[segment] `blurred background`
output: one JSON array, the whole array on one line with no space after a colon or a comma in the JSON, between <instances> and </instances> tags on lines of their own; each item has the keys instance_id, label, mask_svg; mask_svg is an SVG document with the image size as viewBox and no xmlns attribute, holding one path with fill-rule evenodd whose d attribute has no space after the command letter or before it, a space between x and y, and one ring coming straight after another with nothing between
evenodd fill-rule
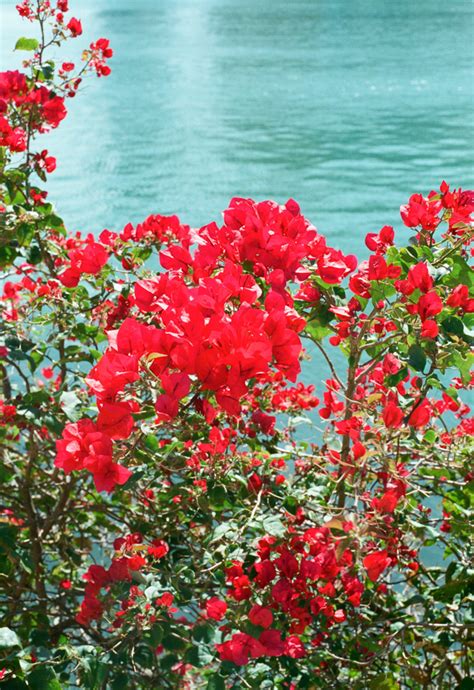
<instances>
[{"instance_id":1,"label":"blurred background","mask_svg":"<svg viewBox=\"0 0 474 690\"><path fill-rule=\"evenodd\" d=\"M194 227L219 218L233 195L284 202L290 195L334 246L363 255L365 234L389 223L401 228L398 210L412 192L427 192L445 179L455 187L473 185L474 93L472 79L474 5L468 0L239 0L70 0L71 15L82 19L86 34L68 43L66 57L79 59L81 47L100 36L108 37L115 51L110 78L89 81L77 99L68 101L70 116L43 142L58 159L58 169L50 178L50 195L70 230L99 233L104 227L119 231L128 221L137 222L151 213L177 213ZM31 35L32 26L17 16L14 0L0 0L2 13L1 46L2 69L16 68L23 54L11 52L18 35Z\"/></svg>"}]
</instances>

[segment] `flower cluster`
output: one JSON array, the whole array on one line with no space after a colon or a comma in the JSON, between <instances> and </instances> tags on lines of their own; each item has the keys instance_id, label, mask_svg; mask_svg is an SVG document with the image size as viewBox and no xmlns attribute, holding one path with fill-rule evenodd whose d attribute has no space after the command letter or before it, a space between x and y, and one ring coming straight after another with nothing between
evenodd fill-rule
<instances>
[{"instance_id":1,"label":"flower cluster","mask_svg":"<svg viewBox=\"0 0 474 690\"><path fill-rule=\"evenodd\" d=\"M145 241L158 242L160 262L166 273L136 281L132 302L127 308L127 317L117 331L108 333L110 346L88 377L88 383L101 405L103 401L116 402L127 393L126 386L140 378L162 388L154 403L158 422L172 422L178 415L181 400L187 399L210 420L211 410L235 417L242 413L242 402L249 395L248 381L273 379L271 406L291 411L291 403L283 401L292 396L297 406L315 407L316 402L309 397L304 405L301 385L292 393L284 391L284 378L294 381L299 373L302 348L300 333L306 321L297 314L287 282L296 280L302 284L309 278L302 259L309 261L325 284L339 283L355 262L332 249L301 214L298 205L291 199L284 207L271 202L256 203L248 199L233 199L224 214L224 226L212 224L192 232L175 217L151 216L135 227L128 224L120 235L104 230L98 243L89 238L85 244L69 251L70 267L59 276L64 286L74 287L82 273L96 274L105 263L110 250L128 270L133 265L127 257L127 244ZM272 419L255 405L252 421L268 432L272 425ZM191 242L195 242L196 250L191 254Z\"/></svg>"},{"instance_id":2,"label":"flower cluster","mask_svg":"<svg viewBox=\"0 0 474 690\"><path fill-rule=\"evenodd\" d=\"M111 590L115 583L124 582L130 583L134 580L140 580L139 574L148 564L147 555L153 563L165 556L168 551L168 545L163 540L154 540L147 548L143 543L143 536L137 532L114 540L114 546L116 554L108 568L98 565L91 565L83 577L86 583L84 595L79 612L76 617L78 623L84 626L89 626L92 621L100 619L106 609L110 608L115 600ZM120 608L115 614L114 627L120 627L122 618L129 607L133 605L133 599L141 593L137 586L131 585L127 597L122 600ZM105 600L103 597L104 593L109 595Z\"/></svg>"},{"instance_id":3,"label":"flower cluster","mask_svg":"<svg viewBox=\"0 0 474 690\"><path fill-rule=\"evenodd\" d=\"M359 606L364 587L354 571L354 561L351 549L346 540L334 538L329 528L309 528L300 535L294 534L284 543L273 537L267 537L259 541L256 559L251 566L245 569L243 563L236 561L226 569L227 593L228 601L249 602L248 618L252 633L242 632L233 633L229 640L216 646L221 658L239 665L247 664L250 658L286 655L293 658L304 657L307 652L302 636L309 640L310 647L315 648L322 644L330 628L345 621L349 611ZM289 634L282 639L281 624ZM219 619L227 607L219 609ZM208 610L208 615L217 616Z\"/></svg>"},{"instance_id":4,"label":"flower cluster","mask_svg":"<svg viewBox=\"0 0 474 690\"><path fill-rule=\"evenodd\" d=\"M112 410L105 408L102 418L97 426L92 420L83 419L76 423L67 424L65 428L61 439L57 441L57 452L55 465L61 468L67 473L85 468L93 474L95 485L98 491L112 491L116 484L124 484L131 475L131 471L113 462L111 432L124 418L118 417L116 411L112 406ZM99 430L105 427L106 432Z\"/></svg>"}]
</instances>

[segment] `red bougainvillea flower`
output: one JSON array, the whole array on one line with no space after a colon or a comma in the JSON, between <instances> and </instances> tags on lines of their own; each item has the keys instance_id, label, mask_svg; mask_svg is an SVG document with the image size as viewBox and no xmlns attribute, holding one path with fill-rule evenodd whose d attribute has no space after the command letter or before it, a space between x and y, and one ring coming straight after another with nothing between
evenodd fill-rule
<instances>
[{"instance_id":1,"label":"red bougainvillea flower","mask_svg":"<svg viewBox=\"0 0 474 690\"><path fill-rule=\"evenodd\" d=\"M258 605L254 605L250 610L249 615L249 619L254 625L258 625L264 628L269 628L273 621L273 615L270 609L266 607Z\"/></svg>"},{"instance_id":2,"label":"red bougainvillea flower","mask_svg":"<svg viewBox=\"0 0 474 690\"><path fill-rule=\"evenodd\" d=\"M207 601L205 605L207 616L217 621L223 620L227 610L227 606L226 602L222 600L217 597L213 597Z\"/></svg>"},{"instance_id":3,"label":"red bougainvillea flower","mask_svg":"<svg viewBox=\"0 0 474 690\"><path fill-rule=\"evenodd\" d=\"M434 320L428 319L423 322L421 330L421 337L433 339L437 337L439 333L439 328L437 324Z\"/></svg>"},{"instance_id":4,"label":"red bougainvillea flower","mask_svg":"<svg viewBox=\"0 0 474 690\"><path fill-rule=\"evenodd\" d=\"M25 151L27 145L26 132L20 127L11 127L7 120L0 116L0 146L8 147L12 153Z\"/></svg>"},{"instance_id":5,"label":"red bougainvillea flower","mask_svg":"<svg viewBox=\"0 0 474 690\"><path fill-rule=\"evenodd\" d=\"M399 428L403 421L404 415L402 410L398 406L393 403L388 403L385 407L382 415L384 423L387 428Z\"/></svg>"},{"instance_id":6,"label":"red bougainvillea flower","mask_svg":"<svg viewBox=\"0 0 474 690\"><path fill-rule=\"evenodd\" d=\"M443 303L437 292L431 291L421 296L417 305L417 310L420 317L423 322L431 317L440 313L443 308Z\"/></svg>"},{"instance_id":7,"label":"red bougainvillea flower","mask_svg":"<svg viewBox=\"0 0 474 690\"><path fill-rule=\"evenodd\" d=\"M93 475L97 490L111 492L116 485L124 484L131 475L130 470L113 462L112 453L112 442L109 436L99 431L92 420L85 419L75 423L67 424L63 432L62 438L56 442L57 451L55 465L61 468L67 473L82 469L88 469Z\"/></svg>"},{"instance_id":8,"label":"red bougainvillea flower","mask_svg":"<svg viewBox=\"0 0 474 690\"><path fill-rule=\"evenodd\" d=\"M429 422L431 418L432 414L431 408L429 403L426 399L420 404L416 404L413 410L408 419L408 425L419 428L426 426Z\"/></svg>"},{"instance_id":9,"label":"red bougainvillea flower","mask_svg":"<svg viewBox=\"0 0 474 690\"><path fill-rule=\"evenodd\" d=\"M306 655L306 651L305 647L300 638L296 635L290 635L285 639L285 643L284 654L294 659L302 658Z\"/></svg>"},{"instance_id":10,"label":"red bougainvillea flower","mask_svg":"<svg viewBox=\"0 0 474 690\"><path fill-rule=\"evenodd\" d=\"M365 243L368 249L374 252L381 253L385 253L388 247L393 245L394 239L394 229L390 226L385 226L377 233L379 234L373 233L366 234Z\"/></svg>"},{"instance_id":11,"label":"red bougainvillea flower","mask_svg":"<svg viewBox=\"0 0 474 690\"><path fill-rule=\"evenodd\" d=\"M55 96L43 102L42 107L43 116L48 124L53 128L57 127L62 120L66 117L67 113L63 98L59 96Z\"/></svg>"},{"instance_id":12,"label":"red bougainvillea flower","mask_svg":"<svg viewBox=\"0 0 474 690\"><path fill-rule=\"evenodd\" d=\"M249 658L257 658L263 655L263 648L259 641L245 633L239 632L233 635L231 639L221 644L217 644L216 648L220 656L223 661L230 661L239 666L245 665L249 662Z\"/></svg>"},{"instance_id":13,"label":"red bougainvillea flower","mask_svg":"<svg viewBox=\"0 0 474 690\"><path fill-rule=\"evenodd\" d=\"M132 415L130 413L130 406L126 403L113 403L105 402L100 405L97 420L97 426L98 430L103 432L112 439L125 439L129 437L132 432L134 424Z\"/></svg>"},{"instance_id":14,"label":"red bougainvillea flower","mask_svg":"<svg viewBox=\"0 0 474 690\"><path fill-rule=\"evenodd\" d=\"M408 204L401 207L400 211L402 220L407 227L414 227L421 226L424 230L431 231L435 230L439 223L438 214L441 208L441 202L435 199L425 198L420 194L415 194L410 197Z\"/></svg>"},{"instance_id":15,"label":"red bougainvillea flower","mask_svg":"<svg viewBox=\"0 0 474 690\"><path fill-rule=\"evenodd\" d=\"M391 563L391 559L386 550L374 552L366 556L363 560L363 564L369 578L374 583Z\"/></svg>"},{"instance_id":16,"label":"red bougainvillea flower","mask_svg":"<svg viewBox=\"0 0 474 690\"><path fill-rule=\"evenodd\" d=\"M474 306L468 287L470 225L474 194L442 184L439 193L414 194L400 212L405 226L417 229L407 248L396 247L390 225L366 236L367 261L329 246L291 198L284 204L236 197L231 200L221 222L193 229L174 216L151 214L141 223L95 235L68 234L30 175L44 181L57 165L46 149L32 149L34 138L58 126L67 114L65 99L76 95L84 73L110 74L110 40L100 37L81 53L83 66L43 59L46 47L83 34L80 19L67 17L68 0L21 0L19 14L40 23L41 42L25 40L33 48L21 71L0 72L0 143L6 187L0 205L1 225L13 229L13 242L2 243L1 263L9 268L0 295L7 336L0 345L2 375L7 369L0 408L0 430L11 448L19 491L12 509L2 508L0 518L17 538L21 553L32 544L25 584L9 600L19 599L20 633L41 598L54 629L74 640L98 643L90 651L114 688L128 669L120 660L135 659L132 682L149 684L151 676L185 687L205 682L247 684L244 675L204 658L199 647L210 639L204 629L219 635L218 659L241 667L257 659L271 659L271 670L252 669L251 683L274 679L293 690L310 675L320 687L327 686L325 653L342 661L329 680L377 683L380 667L399 668L400 644L374 614L374 597L390 610L397 596L387 572L393 565L408 585L406 604L426 574L417 559L433 529L462 535L463 487L473 479L462 444L474 425L458 391L469 386L469 336ZM296 382L305 355L302 338L308 336L322 353L334 376L325 382L320 417L328 422L321 444L298 442L295 416L318 405L313 388ZM77 410L91 411L88 396L96 398L97 415L66 424L56 444L55 466L66 472L90 472L97 490L109 492L127 483L132 471L121 462L137 467L137 479L111 500L90 501L90 477L66 480L65 493L46 464L55 435L54 422L72 414L67 394L77 391ZM84 635L72 625L76 572L95 548L89 540L113 525L138 524L142 530L113 539L114 555L96 553L107 565L90 565L84 577L84 597L75 621L82 627L98 623ZM432 481L443 504L443 514L426 521L430 508L416 505ZM79 667L59 659L60 677L87 682L88 651ZM347 384L342 382L325 345L339 346L348 360ZM361 628L372 639L371 623L379 636L376 656L354 632ZM434 616L432 582L417 588ZM80 525L67 532L68 506L77 507ZM461 377L441 386L439 377L455 366ZM454 429L437 423L445 411L459 423ZM462 558L451 575L462 582ZM442 221L447 225L440 239L432 235ZM19 662L12 657L8 672L16 673ZM452 673L440 656L441 675ZM82 371L85 361L96 362L89 372ZM440 677L435 665L425 677ZM434 444L437 470L431 477ZM34 551L46 538L43 556ZM50 474L50 486L37 486ZM182 659L167 653L181 649ZM87 391L76 390L84 379Z\"/></svg>"},{"instance_id":17,"label":"red bougainvillea flower","mask_svg":"<svg viewBox=\"0 0 474 690\"><path fill-rule=\"evenodd\" d=\"M72 37L76 37L82 34L82 26L81 21L73 17L68 21L67 28L71 33Z\"/></svg>"},{"instance_id":18,"label":"red bougainvillea flower","mask_svg":"<svg viewBox=\"0 0 474 690\"><path fill-rule=\"evenodd\" d=\"M102 244L96 243L90 235L82 246L72 250L69 253L70 266L63 273L58 276L62 284L66 287L76 287L83 274L96 275L108 261L109 253Z\"/></svg>"}]
</instances>

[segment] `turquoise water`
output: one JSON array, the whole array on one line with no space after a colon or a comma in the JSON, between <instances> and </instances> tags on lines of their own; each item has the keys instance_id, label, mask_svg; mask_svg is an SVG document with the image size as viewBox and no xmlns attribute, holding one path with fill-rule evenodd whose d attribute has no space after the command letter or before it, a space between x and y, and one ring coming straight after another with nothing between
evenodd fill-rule
<instances>
[{"instance_id":1,"label":"turquoise water","mask_svg":"<svg viewBox=\"0 0 474 690\"><path fill-rule=\"evenodd\" d=\"M306 214L333 243L346 251L363 252L363 235L387 223L400 225L398 209L412 191L427 191L445 178L458 187L473 184L472 154L474 137L473 54L473 4L459 0L325 0L70 0L73 15L82 18L87 34L69 43L71 55L85 42L99 36L109 37L116 53L111 77L88 83L80 97L69 103L70 116L48 140L49 149L58 156L58 169L51 177L50 194L70 228L96 232L104 228L119 229L128 221L138 221L151 212L177 213L194 226L216 219L234 194L285 201L290 195L298 200ZM10 68L18 57L11 53L16 36L31 33L31 26L16 17L15 0L0 0L2 11L1 65Z\"/></svg>"}]
</instances>

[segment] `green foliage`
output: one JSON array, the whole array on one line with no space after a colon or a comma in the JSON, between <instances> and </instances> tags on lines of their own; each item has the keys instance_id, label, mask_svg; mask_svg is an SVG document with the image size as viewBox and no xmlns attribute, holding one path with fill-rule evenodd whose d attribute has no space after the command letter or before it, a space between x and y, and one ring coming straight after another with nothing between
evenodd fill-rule
<instances>
[{"instance_id":1,"label":"green foliage","mask_svg":"<svg viewBox=\"0 0 474 690\"><path fill-rule=\"evenodd\" d=\"M37 50L39 46L39 41L34 38L30 38L22 37L17 40L15 47L15 50L32 51Z\"/></svg>"}]
</instances>

